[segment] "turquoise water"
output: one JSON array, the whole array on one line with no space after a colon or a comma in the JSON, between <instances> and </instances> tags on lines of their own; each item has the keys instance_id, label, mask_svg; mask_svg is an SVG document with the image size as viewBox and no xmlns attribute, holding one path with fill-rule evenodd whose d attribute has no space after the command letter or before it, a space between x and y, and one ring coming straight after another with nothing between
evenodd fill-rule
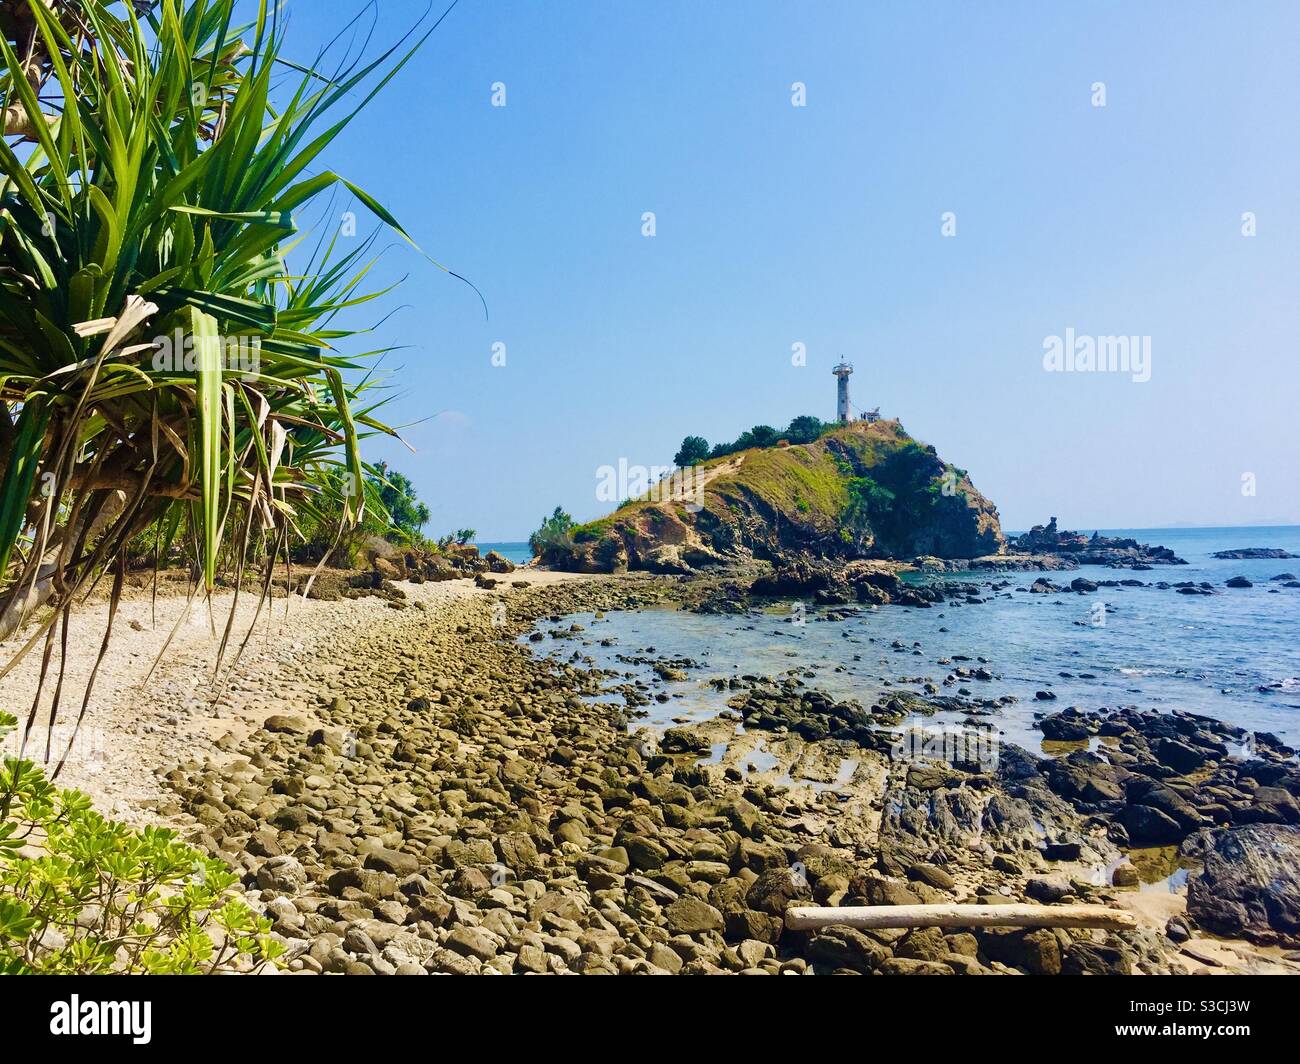
<instances>
[{"instance_id":1,"label":"turquoise water","mask_svg":"<svg viewBox=\"0 0 1300 1064\"><path fill-rule=\"evenodd\" d=\"M484 556L490 551L496 551L504 557L514 563L520 565L527 563L533 556L531 550L526 542L483 542L475 544Z\"/></svg>"},{"instance_id":2,"label":"turquoise water","mask_svg":"<svg viewBox=\"0 0 1300 1064\"><path fill-rule=\"evenodd\" d=\"M1124 705L1202 713L1300 744L1300 589L1285 589L1268 578L1285 572L1300 574L1300 559L1227 561L1210 558L1212 551L1253 546L1280 547L1300 556L1300 527L1267 528L1123 530L1115 533L1170 547L1190 564L1136 573L1093 566L1047 576L1059 585L1080 574L1094 580L1136 578L1149 582L1209 581L1220 592L1212 596L1188 596L1153 588L1104 588L1090 595L1032 595L1022 592L1040 573L962 574L939 578L980 583L985 602L920 609L882 606L841 621L808 604L805 625L791 624L791 603L739 616L700 615L668 609L613 613L599 620L587 613L565 621L586 625L582 644L567 640L537 645L568 657L576 649L602 666L653 680L648 668L619 662L616 655L653 652L656 657L689 657L703 664L687 680L659 685L674 698L651 707L651 724L713 716L727 697L705 686L708 678L749 673L773 675L797 666L811 673L804 682L869 705L891 690L919 691L927 679L948 695L965 686L976 698L1016 695L1020 700L987 718L1008 739L1037 751L1042 736L1031 728L1035 715L1075 705L1089 710ZM941 682L954 666L976 667L982 657L997 678L942 687ZM1223 581L1240 574L1255 582L1250 589L1224 589ZM1093 625L1098 602L1106 603L1105 626ZM1056 693L1055 701L1034 701L1037 690ZM986 585L1006 581L1007 588L994 592ZM962 654L971 660L939 664Z\"/></svg>"}]
</instances>

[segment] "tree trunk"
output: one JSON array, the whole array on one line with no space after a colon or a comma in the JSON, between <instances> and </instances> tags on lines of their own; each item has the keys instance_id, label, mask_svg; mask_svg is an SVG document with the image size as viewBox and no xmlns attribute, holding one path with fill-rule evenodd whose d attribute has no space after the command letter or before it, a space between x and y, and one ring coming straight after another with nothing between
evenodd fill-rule
<instances>
[{"instance_id":1,"label":"tree trunk","mask_svg":"<svg viewBox=\"0 0 1300 1064\"><path fill-rule=\"evenodd\" d=\"M34 581L21 580L9 590L7 600L0 601L0 642L9 639L33 613L48 602L55 590L54 578L58 565L58 559L65 543L76 543L79 533L75 530L65 528L54 533L40 562ZM112 491L100 508L87 536L87 546L92 545L99 534L119 516L126 503L126 495L121 491ZM20 596L20 591L25 589L26 593Z\"/></svg>"}]
</instances>

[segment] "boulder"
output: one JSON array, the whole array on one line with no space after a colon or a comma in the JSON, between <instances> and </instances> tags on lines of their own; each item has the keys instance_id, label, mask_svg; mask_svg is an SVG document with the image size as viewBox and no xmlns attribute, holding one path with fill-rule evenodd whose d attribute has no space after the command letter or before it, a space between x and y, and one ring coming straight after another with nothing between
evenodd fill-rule
<instances>
[{"instance_id":1,"label":"boulder","mask_svg":"<svg viewBox=\"0 0 1300 1064\"><path fill-rule=\"evenodd\" d=\"M861 972L874 972L890 955L889 950L860 930L838 925L819 929L807 945L807 956L815 963L833 969L845 968Z\"/></svg>"},{"instance_id":2,"label":"boulder","mask_svg":"<svg viewBox=\"0 0 1300 1064\"><path fill-rule=\"evenodd\" d=\"M806 878L790 868L765 870L754 882L747 893L748 908L782 917L787 906L794 902L811 899L811 890Z\"/></svg>"},{"instance_id":3,"label":"boulder","mask_svg":"<svg viewBox=\"0 0 1300 1064\"><path fill-rule=\"evenodd\" d=\"M1154 745L1153 752L1160 762L1180 773L1192 772L1201 767L1208 759L1206 753L1192 746L1174 739L1161 738Z\"/></svg>"},{"instance_id":4,"label":"boulder","mask_svg":"<svg viewBox=\"0 0 1300 1064\"><path fill-rule=\"evenodd\" d=\"M721 931L724 926L723 916L717 909L698 898L688 896L679 898L668 906L664 913L669 930L676 934L696 934L708 931Z\"/></svg>"},{"instance_id":5,"label":"boulder","mask_svg":"<svg viewBox=\"0 0 1300 1064\"><path fill-rule=\"evenodd\" d=\"M1070 975L1130 975L1132 970L1132 960L1127 952L1118 948L1086 942L1074 942L1064 953L1061 959L1061 974Z\"/></svg>"},{"instance_id":6,"label":"boulder","mask_svg":"<svg viewBox=\"0 0 1300 1064\"><path fill-rule=\"evenodd\" d=\"M278 891L288 894L296 894L301 892L307 883L307 875L301 863L295 857L284 855L271 857L263 863L256 873L256 881L261 889Z\"/></svg>"},{"instance_id":7,"label":"boulder","mask_svg":"<svg viewBox=\"0 0 1300 1064\"><path fill-rule=\"evenodd\" d=\"M1216 934L1269 940L1279 935L1293 938L1300 935L1300 827L1270 824L1255 824L1209 831L1204 840L1202 869L1188 878L1188 913L1200 926Z\"/></svg>"},{"instance_id":8,"label":"boulder","mask_svg":"<svg viewBox=\"0 0 1300 1064\"><path fill-rule=\"evenodd\" d=\"M1126 806L1119 815L1118 819L1127 832L1131 844L1138 847L1170 845L1177 844L1186 836L1187 830L1166 814L1153 806L1139 804Z\"/></svg>"},{"instance_id":9,"label":"boulder","mask_svg":"<svg viewBox=\"0 0 1300 1064\"><path fill-rule=\"evenodd\" d=\"M263 721L263 728L269 732L278 733L302 733L307 731L308 727L307 721L302 717L294 715L272 714Z\"/></svg>"}]
</instances>

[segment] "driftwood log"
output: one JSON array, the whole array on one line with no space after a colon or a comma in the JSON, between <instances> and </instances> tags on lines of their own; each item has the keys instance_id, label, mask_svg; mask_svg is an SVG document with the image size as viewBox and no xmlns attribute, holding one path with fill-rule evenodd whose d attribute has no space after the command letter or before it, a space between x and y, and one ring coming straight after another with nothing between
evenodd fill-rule
<instances>
[{"instance_id":1,"label":"driftwood log","mask_svg":"<svg viewBox=\"0 0 1300 1064\"><path fill-rule=\"evenodd\" d=\"M916 904L912 905L840 907L792 906L785 911L785 924L790 930L811 930L834 925L876 929L929 927L952 928L979 927L1038 927L1130 929L1137 925L1132 913L1097 905L1078 904L1049 906L1028 904L984 905L940 904Z\"/></svg>"}]
</instances>

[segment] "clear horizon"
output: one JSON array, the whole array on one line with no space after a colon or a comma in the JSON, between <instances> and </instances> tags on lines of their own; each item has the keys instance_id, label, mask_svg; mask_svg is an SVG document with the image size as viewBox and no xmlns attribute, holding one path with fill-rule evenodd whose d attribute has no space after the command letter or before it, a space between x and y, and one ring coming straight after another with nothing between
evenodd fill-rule
<instances>
[{"instance_id":1,"label":"clear horizon","mask_svg":"<svg viewBox=\"0 0 1300 1064\"><path fill-rule=\"evenodd\" d=\"M472 280L489 304L394 240L376 278L408 280L362 321L380 321L370 346L393 345L390 422L404 423L415 455L394 441L370 440L366 453L408 474L433 514L428 534L472 526L484 541L521 542L557 504L584 521L610 510L595 497L599 465L668 463L684 435L730 440L752 425L834 414L834 363L848 357L856 408L879 407L969 475L1015 530L1057 517L1065 528L1234 527L1300 523L1297 427L1300 237L1296 10L1280 2L1167 10L1101 3L1086 10L831 4L793 10L775 3L541 6L461 0L422 50L321 161L384 201L429 255ZM1045 370L1044 355L1059 338L1103 350L1118 335L1151 359L1113 372ZM307 63L362 5L325 12L289 8L288 54ZM372 53L421 18L424 2L393 0L381 6Z\"/></svg>"}]
</instances>

